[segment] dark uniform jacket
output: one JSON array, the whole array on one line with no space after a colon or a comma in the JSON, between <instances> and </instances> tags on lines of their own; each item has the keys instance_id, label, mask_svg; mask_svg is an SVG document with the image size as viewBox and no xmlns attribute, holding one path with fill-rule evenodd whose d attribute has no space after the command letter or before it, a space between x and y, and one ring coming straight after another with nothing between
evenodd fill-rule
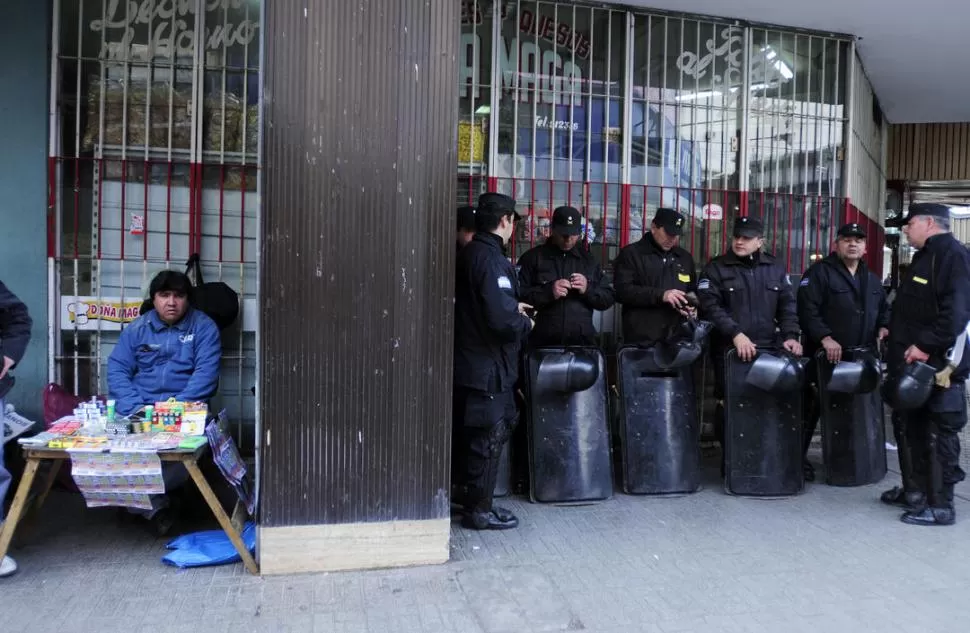
<instances>
[{"instance_id":1,"label":"dark uniform jacket","mask_svg":"<svg viewBox=\"0 0 970 633\"><path fill-rule=\"evenodd\" d=\"M32 320L24 303L20 300L0 281L0 356L7 357L14 361L13 368L23 358L31 336ZM9 374L0 380L0 398L4 397L13 385L13 376Z\"/></svg>"},{"instance_id":2,"label":"dark uniform jacket","mask_svg":"<svg viewBox=\"0 0 970 633\"><path fill-rule=\"evenodd\" d=\"M521 286L521 300L531 305L537 310L535 327L529 337L529 344L534 347L548 345L594 345L596 332L592 322L593 310L608 310L614 303L613 290L605 280L600 267L588 250L580 244L568 251L564 251L550 241L524 252L519 261L519 279ZM560 279L569 279L572 274L580 274L587 278L587 291L583 295L573 288L565 298L556 299L553 294L553 284Z\"/></svg>"},{"instance_id":3,"label":"dark uniform jacket","mask_svg":"<svg viewBox=\"0 0 970 633\"><path fill-rule=\"evenodd\" d=\"M531 325L528 318L518 312L518 282L514 268L503 254L501 238L491 233L479 233L458 253L456 274L454 383L458 386L494 393L512 390L518 375L517 363L522 341L528 335Z\"/></svg>"},{"instance_id":4,"label":"dark uniform jacket","mask_svg":"<svg viewBox=\"0 0 970 633\"><path fill-rule=\"evenodd\" d=\"M683 316L675 309L663 301L664 291L676 289L688 292L696 289L696 270L693 258L684 248L676 247L665 253L649 232L640 240L623 248L614 263L614 286L617 300L622 306L622 318L623 338L626 343L652 343L668 338L671 329L682 322Z\"/></svg>"},{"instance_id":5,"label":"dark uniform jacket","mask_svg":"<svg viewBox=\"0 0 970 633\"><path fill-rule=\"evenodd\" d=\"M756 345L762 347L778 346L782 341L798 339L799 332L795 298L785 269L770 255L759 251L744 260L732 252L714 259L704 268L697 285L702 316L713 323L712 349L716 353L724 353L733 346L733 337L742 332Z\"/></svg>"},{"instance_id":6,"label":"dark uniform jacket","mask_svg":"<svg viewBox=\"0 0 970 633\"><path fill-rule=\"evenodd\" d=\"M860 262L854 278L836 254L831 254L808 269L799 284L797 299L799 323L806 338L805 342L806 356L812 358L821 347L821 340L827 336L831 337L844 348L863 347L875 348L879 328L889 328L889 311L885 291L877 276L869 270L864 262Z\"/></svg>"},{"instance_id":7,"label":"dark uniform jacket","mask_svg":"<svg viewBox=\"0 0 970 633\"><path fill-rule=\"evenodd\" d=\"M904 363L905 350L912 344L930 356L929 363L938 369L944 368L946 354L970 320L970 252L949 233L930 237L922 249L916 253L898 288L890 322L889 353L888 363L891 371L897 371ZM970 366L970 352L965 352L961 365L951 377L952 382L966 380Z\"/></svg>"}]
</instances>

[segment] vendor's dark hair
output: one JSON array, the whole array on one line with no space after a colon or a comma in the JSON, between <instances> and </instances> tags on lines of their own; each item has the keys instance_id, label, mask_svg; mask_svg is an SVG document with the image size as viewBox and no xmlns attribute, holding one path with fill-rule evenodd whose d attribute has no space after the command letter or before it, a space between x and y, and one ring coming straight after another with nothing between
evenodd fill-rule
<instances>
[{"instance_id":1,"label":"vendor's dark hair","mask_svg":"<svg viewBox=\"0 0 970 633\"><path fill-rule=\"evenodd\" d=\"M174 270L165 270L158 273L153 279L150 284L149 291L150 298L154 299L155 295L160 292L169 291L189 297L191 297L192 287L191 281L185 273Z\"/></svg>"}]
</instances>

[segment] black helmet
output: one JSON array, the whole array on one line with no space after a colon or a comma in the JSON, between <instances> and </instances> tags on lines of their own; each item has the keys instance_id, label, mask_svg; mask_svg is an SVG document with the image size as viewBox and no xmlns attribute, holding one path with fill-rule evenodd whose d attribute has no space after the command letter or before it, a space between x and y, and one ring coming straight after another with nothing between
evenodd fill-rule
<instances>
[{"instance_id":1,"label":"black helmet","mask_svg":"<svg viewBox=\"0 0 970 633\"><path fill-rule=\"evenodd\" d=\"M881 374L879 360L870 352L861 352L850 360L843 360L836 364L832 371L832 375L825 387L830 392L853 394L864 394L869 393L876 389L879 385Z\"/></svg>"},{"instance_id":2,"label":"black helmet","mask_svg":"<svg viewBox=\"0 0 970 633\"><path fill-rule=\"evenodd\" d=\"M787 355L774 355L761 352L751 366L746 379L746 383L767 392L775 394L787 394L800 390L803 384L804 376L804 362Z\"/></svg>"},{"instance_id":3,"label":"black helmet","mask_svg":"<svg viewBox=\"0 0 970 633\"><path fill-rule=\"evenodd\" d=\"M599 378L599 362L595 351L579 350L565 350L560 352L550 352L544 355L540 363L538 371L538 381L545 387L558 392L572 393L584 391L592 387Z\"/></svg>"},{"instance_id":4,"label":"black helmet","mask_svg":"<svg viewBox=\"0 0 970 633\"><path fill-rule=\"evenodd\" d=\"M907 410L920 408L926 403L930 396L935 383L936 370L931 366L922 362L914 362L905 366L898 374L891 375L889 379L884 382L882 388L882 394L884 401L894 409L901 410Z\"/></svg>"},{"instance_id":5,"label":"black helmet","mask_svg":"<svg viewBox=\"0 0 970 633\"><path fill-rule=\"evenodd\" d=\"M690 319L679 326L671 337L658 343L653 347L655 363L660 370L670 370L685 367L694 363L703 353L704 343L712 328L712 323Z\"/></svg>"}]
</instances>

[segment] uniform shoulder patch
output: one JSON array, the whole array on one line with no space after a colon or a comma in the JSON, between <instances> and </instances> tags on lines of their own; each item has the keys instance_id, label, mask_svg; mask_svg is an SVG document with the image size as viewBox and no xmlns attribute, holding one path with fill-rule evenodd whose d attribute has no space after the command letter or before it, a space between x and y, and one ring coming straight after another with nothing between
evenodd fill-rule
<instances>
[{"instance_id":1,"label":"uniform shoulder patch","mask_svg":"<svg viewBox=\"0 0 970 633\"><path fill-rule=\"evenodd\" d=\"M497 281L499 289L505 289L510 290L512 289L512 285L511 281L508 276L502 276L498 277Z\"/></svg>"},{"instance_id":2,"label":"uniform shoulder patch","mask_svg":"<svg viewBox=\"0 0 970 633\"><path fill-rule=\"evenodd\" d=\"M801 287L805 287L809 286L809 278L805 275L800 281L799 286Z\"/></svg>"},{"instance_id":3,"label":"uniform shoulder patch","mask_svg":"<svg viewBox=\"0 0 970 633\"><path fill-rule=\"evenodd\" d=\"M698 290L706 290L710 288L710 280L706 278L701 278L698 282L697 286Z\"/></svg>"}]
</instances>

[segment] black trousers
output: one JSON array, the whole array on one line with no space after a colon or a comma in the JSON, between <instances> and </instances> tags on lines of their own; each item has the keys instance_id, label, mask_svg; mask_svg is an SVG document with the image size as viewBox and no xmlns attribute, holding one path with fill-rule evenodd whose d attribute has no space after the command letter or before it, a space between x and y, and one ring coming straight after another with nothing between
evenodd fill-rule
<instances>
[{"instance_id":1,"label":"black trousers","mask_svg":"<svg viewBox=\"0 0 970 633\"><path fill-rule=\"evenodd\" d=\"M935 507L952 507L954 485L965 479L966 475L959 463L961 447L958 434L968 423L964 383L954 383L948 390L936 389L927 404L920 409L894 412L892 419L904 489L911 492L925 492L929 503Z\"/></svg>"},{"instance_id":2,"label":"black trousers","mask_svg":"<svg viewBox=\"0 0 970 633\"><path fill-rule=\"evenodd\" d=\"M462 503L468 512L490 512L496 483L502 450L518 423L518 415L512 389L492 393L456 386L453 393L453 473L458 479L454 480L463 491Z\"/></svg>"}]
</instances>

